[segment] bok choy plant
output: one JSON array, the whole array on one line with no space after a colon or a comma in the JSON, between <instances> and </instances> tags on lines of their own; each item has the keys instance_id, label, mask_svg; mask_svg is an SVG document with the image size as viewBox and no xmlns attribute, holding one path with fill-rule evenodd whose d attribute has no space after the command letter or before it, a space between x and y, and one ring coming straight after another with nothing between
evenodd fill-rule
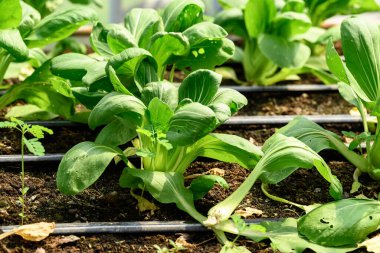
<instances>
[{"instance_id":1,"label":"bok choy plant","mask_svg":"<svg viewBox=\"0 0 380 253\"><path fill-rule=\"evenodd\" d=\"M376 0L304 0L306 5L308 14L314 26L321 26L322 22L331 17L341 14L341 15L348 14L357 14L365 12L379 11L380 7Z\"/></svg>"},{"instance_id":2,"label":"bok choy plant","mask_svg":"<svg viewBox=\"0 0 380 253\"><path fill-rule=\"evenodd\" d=\"M340 79L339 88L342 97L350 103L358 108L363 122L364 131L354 143L348 147L343 143L337 135L326 130L314 123L304 118L296 118L280 131L286 135L295 137L303 141L318 152L324 149L334 149L341 153L346 159L356 166L355 178L355 182L353 186L353 192L360 186L358 178L361 173L367 173L375 180L380 180L380 128L378 124L374 135L372 135L369 129L367 119L367 112L369 112L379 120L380 116L380 63L379 59L380 49L380 35L378 26L357 17L353 17L345 20L342 24L341 28L342 40L342 45L345 58L345 62L343 62L334 48L331 40L326 55L328 66L333 73ZM356 148L363 142L365 143L367 152L365 156L356 153L352 150Z\"/></svg>"},{"instance_id":3,"label":"bok choy plant","mask_svg":"<svg viewBox=\"0 0 380 253\"><path fill-rule=\"evenodd\" d=\"M210 22L205 22L203 17L204 5L201 0L188 0L182 1L174 0L159 13L152 9L133 9L125 16L124 25L104 25L99 23L94 27L90 40L93 50L99 55L95 58L88 56L72 53L59 56L52 60L52 71L55 75L83 84L72 89L77 99L90 109L97 103L102 96L112 91L128 90L132 93L140 93L144 85L150 82L161 81L165 79L165 72L169 66L172 70L168 80L173 81L175 69L180 69L188 73L200 69L212 69L223 63L233 55L234 45L229 39L225 38L227 34L223 28Z\"/></svg>"},{"instance_id":4,"label":"bok choy plant","mask_svg":"<svg viewBox=\"0 0 380 253\"><path fill-rule=\"evenodd\" d=\"M7 14L2 17L0 29L0 77L1 83L8 66L13 61L25 61L32 58L40 59L40 66L44 60L43 53L40 49L49 44L60 40L69 36L73 33L81 26L95 19L97 14L91 9L85 8L78 8L65 10L60 12L54 13L42 19L39 12L29 5L22 1L4 0L1 4L2 11Z\"/></svg>"},{"instance_id":5,"label":"bok choy plant","mask_svg":"<svg viewBox=\"0 0 380 253\"><path fill-rule=\"evenodd\" d=\"M151 82L144 86L141 93L141 99L130 94L127 90L109 93L96 104L89 116L89 127L94 128L104 126L94 142L84 142L76 145L66 153L59 166L57 177L57 188L64 194L77 194L89 187L99 178L113 159L123 162L125 166L119 181L120 186L127 188L147 190L160 203L175 203L178 208L186 212L202 224L214 230L219 240L224 244L230 244L224 232L239 233L234 222L228 219L258 178L269 183L279 182L295 171L298 167L311 168L316 165L321 174L331 183L331 195L337 199L341 198L342 190L339 183L320 156L304 144L296 139L280 135L273 136L261 150L247 140L233 135L210 133L248 102L238 91L219 87L221 76L209 70L197 70L186 77L179 87L168 81ZM204 175L194 178L187 188L184 183L184 172L197 157L205 157L227 162L236 163L248 169L253 169L251 174L238 190L227 199L211 209L208 218L197 211L194 204L195 200L201 198L217 183L225 185L224 179L218 176ZM133 164L129 158L136 154L141 160L141 164ZM132 140L132 146L122 150L117 146L125 144ZM263 228L254 228L254 234L263 236Z\"/></svg>"},{"instance_id":6,"label":"bok choy plant","mask_svg":"<svg viewBox=\"0 0 380 253\"><path fill-rule=\"evenodd\" d=\"M82 7L73 9L69 9L49 15L42 19L39 12L29 5L22 1L11 1L5 0L0 2L0 7L4 12L9 14L2 17L0 28L0 80L3 81L3 77L11 62L15 62L30 61L37 69L34 74L21 83L13 86L4 95L0 97L0 108L3 108L18 99L22 99L29 103L33 104L37 110L50 114L61 115L65 117L71 117L73 110L74 98L64 79L53 76L50 72L50 63L47 57L41 49L48 44L59 41L69 36L76 31L79 27L96 19L96 13L91 9Z\"/></svg>"},{"instance_id":7,"label":"bok choy plant","mask_svg":"<svg viewBox=\"0 0 380 253\"><path fill-rule=\"evenodd\" d=\"M286 80L302 73L310 72L316 75L322 80L327 83L332 82L332 78L322 69L318 68L313 65L308 63L311 53L310 49L303 41L302 36L307 33L312 24L310 19L305 12L305 5L303 1L286 1L283 5L279 5L275 0L251 0L247 1L239 1L236 3L232 1L220 1L226 9L220 13L215 18L215 23L219 24L223 27L230 33L234 34L244 39L244 48L240 57L234 57L241 60L243 65L246 80L250 83L262 85L271 85L281 81Z\"/></svg>"},{"instance_id":8,"label":"bok choy plant","mask_svg":"<svg viewBox=\"0 0 380 253\"><path fill-rule=\"evenodd\" d=\"M40 13L42 17L44 17L50 14L56 10L63 2L63 0L23 0L23 1L31 6L35 9ZM101 7L103 3L99 0L68 0L72 3L85 5L94 4L99 7Z\"/></svg>"}]
</instances>

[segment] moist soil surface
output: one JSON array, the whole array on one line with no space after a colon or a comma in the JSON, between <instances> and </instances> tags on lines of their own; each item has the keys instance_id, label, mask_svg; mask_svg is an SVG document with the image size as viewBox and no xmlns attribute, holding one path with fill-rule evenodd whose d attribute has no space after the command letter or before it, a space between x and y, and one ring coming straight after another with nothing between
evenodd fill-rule
<instances>
[{"instance_id":1,"label":"moist soil surface","mask_svg":"<svg viewBox=\"0 0 380 253\"><path fill-rule=\"evenodd\" d=\"M342 98L338 92L318 92L306 93L298 92L286 93L286 94L279 92L274 92L272 93L257 93L247 94L248 104L241 109L238 113L239 116L254 116L258 115L262 116L281 115L312 115L349 114L353 106L348 103ZM0 120L5 120L4 117L11 107L10 106L0 110ZM18 105L23 104L22 102L18 102L11 105Z\"/></svg>"},{"instance_id":2,"label":"moist soil surface","mask_svg":"<svg viewBox=\"0 0 380 253\"><path fill-rule=\"evenodd\" d=\"M154 203L160 209L153 211L139 212L136 208L137 201L130 195L128 190L120 188L117 183L122 168L110 166L96 183L79 195L73 196L67 196L60 194L56 188L55 180L57 164L40 164L36 165L27 165L26 184L30 189L27 195L27 211L28 223L44 221L51 222L137 221L153 220L158 221L181 220L192 220L189 216L171 204L163 205L156 202L147 194L142 195ZM13 236L1 241L0 245L5 252L22 252L22 246L28 252L34 252L39 247L51 252L155 252L153 245L157 243L160 247L169 246L168 239L176 240L182 236L174 234L167 235L92 235L82 236L74 241L66 243L62 237L54 236L40 243L30 243ZM269 191L273 194L301 204L323 203L333 200L328 194L328 185L314 169L308 170L299 170L279 184L270 186ZM224 199L239 186L248 175L249 171L237 165L218 162L200 161L193 163L187 172L186 176L213 171L223 172L225 178L229 185L229 190L216 186L201 200L196 202L196 207L201 213L206 214L210 207ZM18 215L20 208L17 201L20 184L18 166L1 166L0 171L1 180L0 187L0 224L4 225L20 223ZM260 183L256 183L237 209L244 212L250 208L255 208L255 214L247 216L247 218L266 218L299 217L303 212L293 206L272 201L263 194L260 189ZM375 198L380 189L379 185L366 176L359 178L365 186L354 194L349 194L354 166L344 161L329 161L328 163L333 172L341 181L344 187L345 197L353 197L362 194L368 197ZM185 235L186 242L192 245L188 252L217 252L221 248L211 234L205 233ZM252 252L272 252L266 243L247 243ZM260 248L267 250L259 251Z\"/></svg>"},{"instance_id":3,"label":"moist soil surface","mask_svg":"<svg viewBox=\"0 0 380 253\"><path fill-rule=\"evenodd\" d=\"M151 221L192 220L187 214L179 210L172 204L163 205L153 200L147 193L142 194L159 208L157 210L140 212L136 207L137 203L136 199L132 197L129 191L120 187L117 182L122 170L121 166L110 166L96 183L79 195L73 196L67 196L60 194L56 187L55 179L58 163L26 163L26 184L30 189L27 195L27 223L31 223L43 221L61 223L66 222L127 221ZM187 252L219 252L220 246L212 234L206 233L197 234L143 235L86 235L74 239L60 236L52 236L42 242L36 243L25 242L16 236L10 237L0 242L0 252L45 252L77 252L156 252L155 244L161 247L170 247L169 239L182 243L186 242ZM299 170L279 184L270 186L269 191L273 194L301 204L324 203L332 200L328 193L328 183L313 169L309 170ZM229 190L216 185L203 199L196 202L196 208L205 215L211 207L225 198L235 190L244 180L248 176L249 171L237 165L218 162L203 159L193 163L187 171L186 176L204 173L216 173L223 174L229 185ZM20 206L17 200L19 194L20 184L19 173L21 164L1 164L0 169L0 225L19 224L20 220L19 216ZM262 192L258 181L242 202L238 209L244 212L254 207L255 212L245 218L271 218L298 217L303 214L302 210L290 205L279 203L268 199ZM329 159L328 163L333 172L342 182L345 197L354 197L361 194L371 198L375 198L380 189L380 185L364 175L359 179L365 186L356 193L350 194L354 167L338 156ZM244 240L239 243L247 246L253 252L273 252L267 243L254 243ZM247 131L240 129L240 133L236 128L234 133L245 137ZM263 136L256 142L260 143L268 137ZM275 130L262 129L261 131L270 133ZM190 180L185 180L188 185ZM67 136L66 140L72 139Z\"/></svg>"},{"instance_id":4,"label":"moist soil surface","mask_svg":"<svg viewBox=\"0 0 380 253\"><path fill-rule=\"evenodd\" d=\"M254 93L247 96L249 103L239 111L239 115L260 115L264 116L279 115L315 115L344 114L348 114L353 107L342 98L339 93L335 92L335 93L326 92L322 93L296 93L287 94L285 97L283 93L264 93L256 94Z\"/></svg>"},{"instance_id":5,"label":"moist soil surface","mask_svg":"<svg viewBox=\"0 0 380 253\"><path fill-rule=\"evenodd\" d=\"M65 153L76 144L85 141L93 141L96 139L97 131L90 131L87 126L83 125L84 126L72 127L53 127L54 135L46 135L44 139L41 139L47 154L58 153ZM222 125L215 131L218 132L232 134L240 136L251 141L256 145L263 145L266 139L273 135L278 128L282 127L282 125ZM20 134L17 130L5 129L0 129L0 155L20 154ZM352 131L358 133L362 132L361 124L320 124L326 129L341 135L341 131Z\"/></svg>"}]
</instances>

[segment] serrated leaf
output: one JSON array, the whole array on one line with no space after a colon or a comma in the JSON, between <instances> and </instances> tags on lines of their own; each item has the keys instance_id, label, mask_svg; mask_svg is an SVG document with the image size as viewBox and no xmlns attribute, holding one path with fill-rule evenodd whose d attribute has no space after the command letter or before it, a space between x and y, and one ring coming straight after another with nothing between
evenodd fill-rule
<instances>
[{"instance_id":1,"label":"serrated leaf","mask_svg":"<svg viewBox=\"0 0 380 253\"><path fill-rule=\"evenodd\" d=\"M45 150L41 142L38 141L38 138L26 139L24 136L23 140L26 146L28 151L37 156L42 156L45 154Z\"/></svg>"}]
</instances>

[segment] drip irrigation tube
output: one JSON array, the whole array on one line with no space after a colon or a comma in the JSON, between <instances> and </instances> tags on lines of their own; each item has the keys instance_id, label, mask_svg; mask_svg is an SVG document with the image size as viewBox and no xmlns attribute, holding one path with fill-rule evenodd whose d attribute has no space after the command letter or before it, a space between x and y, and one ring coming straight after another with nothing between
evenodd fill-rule
<instances>
[{"instance_id":1,"label":"drip irrigation tube","mask_svg":"<svg viewBox=\"0 0 380 253\"><path fill-rule=\"evenodd\" d=\"M269 125L276 124L286 124L299 115L279 115L277 116L236 116L229 119L224 125L248 125L265 124ZM362 122L360 116L355 116L349 115L342 114L338 115L309 115L303 116L312 121L319 124L338 123L358 123Z\"/></svg>"},{"instance_id":2,"label":"drip irrigation tube","mask_svg":"<svg viewBox=\"0 0 380 253\"><path fill-rule=\"evenodd\" d=\"M338 86L336 85L331 85L309 84L302 84L300 85L286 85L264 86L222 86L220 87L234 89L244 94L250 93L271 92L325 92L338 91Z\"/></svg>"},{"instance_id":3,"label":"drip irrigation tube","mask_svg":"<svg viewBox=\"0 0 380 253\"><path fill-rule=\"evenodd\" d=\"M291 84L289 85L284 85L262 86L250 86L228 85L222 86L220 87L234 89L242 93L250 93L271 92L325 92L338 91L338 86L336 85L313 84L301 84L293 85L295 84ZM0 91L0 96L5 94L7 92L5 91Z\"/></svg>"},{"instance_id":4,"label":"drip irrigation tube","mask_svg":"<svg viewBox=\"0 0 380 253\"><path fill-rule=\"evenodd\" d=\"M58 162L62 160L64 154L58 153L56 154L46 154L43 156L24 155L24 162ZM14 163L21 162L21 155L0 155L0 164L3 163Z\"/></svg>"},{"instance_id":5,"label":"drip irrigation tube","mask_svg":"<svg viewBox=\"0 0 380 253\"><path fill-rule=\"evenodd\" d=\"M58 235L81 234L88 234L111 233L169 233L192 232L200 232L211 231L199 223L183 221L167 221L163 222L159 221L142 221L140 222L101 222L79 223L60 223L56 224L56 228L52 234ZM280 219L250 219L245 221L249 224L255 224L266 221L276 221ZM4 226L0 227L1 232L7 232L17 227L12 225L13 226Z\"/></svg>"},{"instance_id":6,"label":"drip irrigation tube","mask_svg":"<svg viewBox=\"0 0 380 253\"><path fill-rule=\"evenodd\" d=\"M275 116L234 116L224 123L224 125L248 125L265 124L269 125L274 124L286 124L293 119L299 115L277 115ZM319 124L338 123L358 123L362 122L360 116L355 116L343 114L336 115L309 115L303 116ZM32 121L26 122L33 125L40 125L48 127L87 127L87 125L83 124L66 121L58 120L60 121Z\"/></svg>"}]
</instances>

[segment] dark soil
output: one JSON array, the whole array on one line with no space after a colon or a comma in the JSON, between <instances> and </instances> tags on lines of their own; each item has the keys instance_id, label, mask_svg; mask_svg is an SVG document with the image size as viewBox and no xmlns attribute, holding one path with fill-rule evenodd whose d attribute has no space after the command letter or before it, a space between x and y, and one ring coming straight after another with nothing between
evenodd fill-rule
<instances>
[{"instance_id":1,"label":"dark soil","mask_svg":"<svg viewBox=\"0 0 380 253\"><path fill-rule=\"evenodd\" d=\"M155 203L160 209L153 211L139 212L136 208L136 201L127 190L121 188L116 184L122 168L110 167L94 185L77 196L64 196L57 191L55 181L57 164L28 166L26 185L30 187L27 197L27 211L28 223L43 221L70 222L114 221L173 220L191 220L191 217L179 210L173 204L163 205L154 201L147 193L143 195ZM153 245L157 244L162 247L168 244L167 239L175 240L179 236L147 235L138 236L132 235L103 235L82 237L77 241L63 245L55 246L53 252L83 252L91 249L95 252L154 252ZM301 204L324 203L332 200L328 193L328 185L316 171L317 170L299 170L287 179L280 183L269 188L271 193ZM211 169L217 168L226 172L224 177L229 184L230 188L225 190L216 185L201 201L197 201L196 206L199 211L206 214L209 208L225 198L239 186L250 172L236 165L217 162L194 162L188 171L187 175L207 172ZM0 212L0 224L4 225L20 223L18 215L20 209L17 200L20 184L18 167L1 167L0 172ZM256 183L240 205L238 209L243 210L248 207L258 209L263 213L246 217L249 218L260 217L264 218L295 217L302 215L302 211L292 206L275 202L267 198L260 190L260 184ZM375 197L380 188L379 184L364 176L360 179L366 186L360 189L360 192L353 195L349 194L354 168L351 164L341 161L330 161L329 165L334 173L341 181L344 187L345 197L352 197L362 193L368 197ZM57 235L39 243L29 243L13 237L0 242L3 249L17 249L21 252L21 245L32 252L39 246L49 251L50 244L60 239ZM187 252L218 252L220 247L212 235L204 234L198 240L193 239L194 235L190 235L189 243L203 245ZM261 246L265 248L265 244L255 244L256 249ZM201 242L213 239L205 244Z\"/></svg>"},{"instance_id":2,"label":"dark soil","mask_svg":"<svg viewBox=\"0 0 380 253\"><path fill-rule=\"evenodd\" d=\"M244 107L239 111L239 115L316 115L320 114L324 115L337 114L348 114L353 107L342 98L339 93L292 93L285 96L283 93L261 93L251 95L248 97L248 105Z\"/></svg>"},{"instance_id":3,"label":"dark soil","mask_svg":"<svg viewBox=\"0 0 380 253\"><path fill-rule=\"evenodd\" d=\"M342 98L338 92L321 92L305 93L293 92L284 96L284 93L277 93L259 93L247 94L248 104L239 111L238 115L248 115L252 116L259 115L316 115L320 114L324 115L337 114L348 114L353 107ZM1 110L0 111L0 120L5 120L4 117L9 110L10 106ZM19 105L24 103L19 102L11 105Z\"/></svg>"},{"instance_id":4,"label":"dark soil","mask_svg":"<svg viewBox=\"0 0 380 253\"><path fill-rule=\"evenodd\" d=\"M41 139L41 141L44 146L47 153L64 153L76 144L85 141L95 141L97 132L89 130L89 128L85 125L77 127L72 128L66 127L58 127L52 128L53 132L53 135L46 134L44 139ZM21 134L17 130L11 129L0 129L0 155L19 154L21 149Z\"/></svg>"},{"instance_id":5,"label":"dark soil","mask_svg":"<svg viewBox=\"0 0 380 253\"><path fill-rule=\"evenodd\" d=\"M53 127L54 135L46 135L44 139L41 139L47 154L56 153L65 153L76 144L85 141L93 141L96 139L97 131L91 131L85 125L77 127ZM237 135L252 141L256 145L262 145L269 137L275 133L276 129L282 127L282 125L246 125L242 126L238 125L221 125L215 132L219 132ZM20 152L20 133L16 130L4 129L0 129L0 151L0 155L19 154ZM361 124L323 124L322 126L326 129L341 135L341 131L352 131L360 133L362 130Z\"/></svg>"}]
</instances>

